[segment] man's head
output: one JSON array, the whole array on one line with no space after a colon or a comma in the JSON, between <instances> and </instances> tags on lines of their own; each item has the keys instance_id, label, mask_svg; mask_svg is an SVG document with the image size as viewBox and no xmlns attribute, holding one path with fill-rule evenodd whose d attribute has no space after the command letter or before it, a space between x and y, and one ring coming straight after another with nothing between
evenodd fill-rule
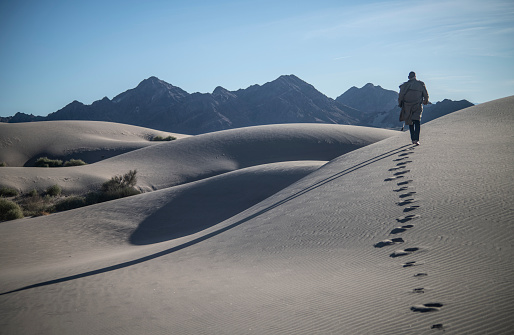
<instances>
[{"instance_id":1,"label":"man's head","mask_svg":"<svg viewBox=\"0 0 514 335\"><path fill-rule=\"evenodd\" d=\"M416 78L416 75L414 71L411 71L408 76L408 79L411 79Z\"/></svg>"}]
</instances>

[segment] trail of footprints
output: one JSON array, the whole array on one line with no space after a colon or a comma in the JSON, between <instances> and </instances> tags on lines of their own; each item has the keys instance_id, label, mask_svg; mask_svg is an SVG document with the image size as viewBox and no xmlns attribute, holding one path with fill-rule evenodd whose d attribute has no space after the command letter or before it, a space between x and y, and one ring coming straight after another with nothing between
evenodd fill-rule
<instances>
[{"instance_id":1,"label":"trail of footprints","mask_svg":"<svg viewBox=\"0 0 514 335\"><path fill-rule=\"evenodd\" d=\"M400 244L407 242L400 235L410 229L415 227L411 221L418 219L420 216L415 212L420 206L419 202L415 199L416 192L411 189L412 179L406 178L409 173L408 164L413 162L409 159L414 153L414 146L399 154L397 158L393 160L396 166L387 170L394 174L383 181L387 182L396 181L398 188L392 190L398 194L399 201L395 204L403 208L405 215L396 219L398 226L393 228L390 232L391 237L374 244L374 248L382 248ZM412 312L423 313L438 312L444 305L438 302L429 302L409 307ZM396 250L388 255L392 258L399 258L412 255L421 249L417 247L403 248L405 249ZM402 264L402 268L406 268L421 265L415 261L408 261ZM427 291L424 287L413 288L411 293L422 294ZM430 329L445 330L443 324L433 324ZM428 276L426 272L415 273L414 277L421 278Z\"/></svg>"}]
</instances>

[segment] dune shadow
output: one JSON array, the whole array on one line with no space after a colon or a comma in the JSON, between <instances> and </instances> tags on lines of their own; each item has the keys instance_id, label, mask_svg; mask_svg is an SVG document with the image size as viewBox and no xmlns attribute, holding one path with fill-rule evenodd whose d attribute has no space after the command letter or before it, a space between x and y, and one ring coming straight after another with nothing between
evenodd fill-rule
<instances>
[{"instance_id":1,"label":"dune shadow","mask_svg":"<svg viewBox=\"0 0 514 335\"><path fill-rule=\"evenodd\" d=\"M211 178L187 185L183 185L177 193L172 195L170 201L153 214L147 217L130 236L129 241L135 245L143 245L157 243L179 238L197 233L226 220L260 202L300 179L312 171L312 169L294 168L274 170L260 171L252 170L251 174L241 171Z\"/></svg>"},{"instance_id":2,"label":"dune shadow","mask_svg":"<svg viewBox=\"0 0 514 335\"><path fill-rule=\"evenodd\" d=\"M195 238L187 242L153 254L129 261L98 269L78 274L42 282L5 292L0 293L0 295L4 295L50 285L66 282L99 274L105 273L139 264L151 260L182 250L214 237L245 223L293 200L307 193L331 182L343 176L397 154L405 148L412 145L405 145L361 162L323 179L295 193L233 223L219 229ZM142 236L137 236L130 239L137 240ZM165 212L157 214L165 216ZM147 240L143 237L139 242Z\"/></svg>"}]
</instances>

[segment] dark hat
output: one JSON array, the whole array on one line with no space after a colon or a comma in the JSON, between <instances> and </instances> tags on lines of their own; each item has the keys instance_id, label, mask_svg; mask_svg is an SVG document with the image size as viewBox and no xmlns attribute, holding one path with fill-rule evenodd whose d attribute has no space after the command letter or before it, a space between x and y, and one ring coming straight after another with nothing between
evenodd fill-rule
<instances>
[{"instance_id":1,"label":"dark hat","mask_svg":"<svg viewBox=\"0 0 514 335\"><path fill-rule=\"evenodd\" d=\"M411 71L408 76L409 79L417 77L416 76L416 75L414 71Z\"/></svg>"}]
</instances>

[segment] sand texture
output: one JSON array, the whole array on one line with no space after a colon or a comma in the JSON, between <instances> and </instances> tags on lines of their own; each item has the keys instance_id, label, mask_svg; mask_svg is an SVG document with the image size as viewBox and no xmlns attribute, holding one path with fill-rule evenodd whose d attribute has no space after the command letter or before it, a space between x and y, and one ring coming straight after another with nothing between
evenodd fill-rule
<instances>
[{"instance_id":1,"label":"sand texture","mask_svg":"<svg viewBox=\"0 0 514 335\"><path fill-rule=\"evenodd\" d=\"M310 125L280 125L245 128L189 137L124 153L86 166L60 169L2 168L0 181L21 189L30 183L44 186L57 170L68 179L67 190L75 190L135 167L141 174L138 186L148 193L47 216L0 223L0 334L454 334L509 334L514 328L514 278L513 256L514 188L514 96L464 109L422 125L420 146L410 145L409 133L348 126Z\"/></svg>"},{"instance_id":2,"label":"sand texture","mask_svg":"<svg viewBox=\"0 0 514 335\"><path fill-rule=\"evenodd\" d=\"M5 162L9 167L26 166L32 166L39 157L48 157L54 159L68 160L73 159L81 159L88 163L93 163L119 154L159 143L150 140L156 136L166 137L171 135L176 138L183 138L189 135L176 134L135 126L108 122L88 121L46 121L42 122L18 123L9 124L0 122L0 162Z\"/></svg>"},{"instance_id":3,"label":"sand texture","mask_svg":"<svg viewBox=\"0 0 514 335\"><path fill-rule=\"evenodd\" d=\"M84 192L90 189L95 189L115 175L120 175L134 169L138 171L138 187L145 191L161 189L194 181L246 167L288 161L316 160L326 162L340 155L394 135L395 131L379 129L339 125L311 124L287 124L242 128L182 138L169 142L159 142L155 145L148 145L149 141L139 143L143 148L114 156L86 166L59 168L8 168L3 170L0 185L18 189L22 192L34 188L42 190L57 183L63 188L64 192ZM122 132L126 125L108 123L109 130L114 133ZM112 142L104 139L100 143L88 144L94 149L105 146L105 142ZM40 129L49 125L41 123ZM53 121L53 126L62 121ZM75 144L78 148L81 142Z\"/></svg>"}]
</instances>

